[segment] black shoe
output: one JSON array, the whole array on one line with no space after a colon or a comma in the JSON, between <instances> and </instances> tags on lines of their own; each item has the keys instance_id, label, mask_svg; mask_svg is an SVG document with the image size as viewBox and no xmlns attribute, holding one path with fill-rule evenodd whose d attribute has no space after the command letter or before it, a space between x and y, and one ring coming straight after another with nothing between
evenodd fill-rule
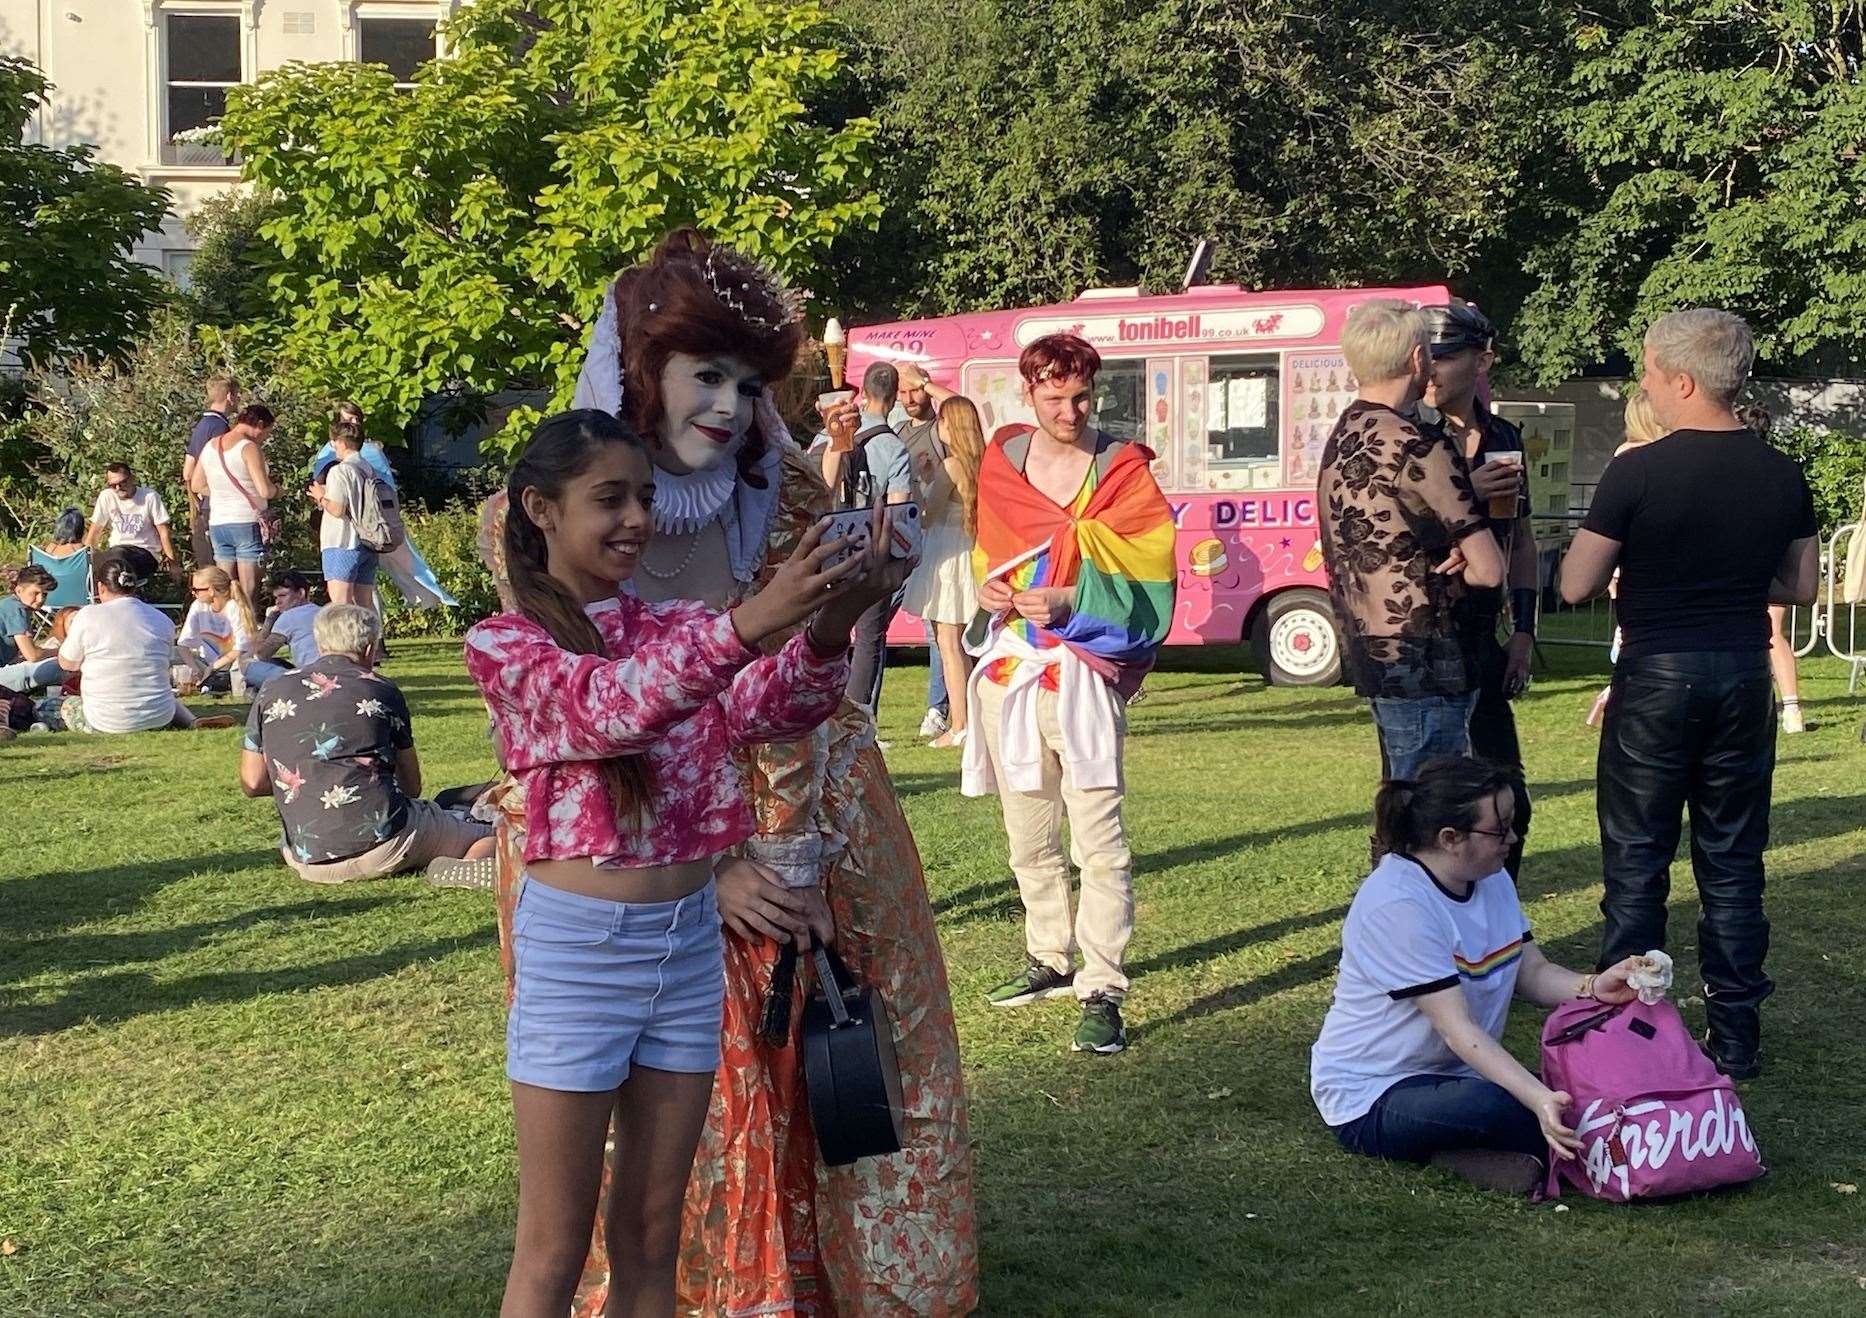
<instances>
[{"instance_id":1,"label":"black shoe","mask_svg":"<svg viewBox=\"0 0 1866 1318\"><path fill-rule=\"evenodd\" d=\"M1744 1057L1727 1058L1720 1055L1713 1046L1711 1036L1707 1031L1701 1042L1701 1048L1721 1073L1734 1082L1741 1082L1759 1078L1763 1071L1763 1064L1759 1053L1751 1053Z\"/></svg>"},{"instance_id":2,"label":"black shoe","mask_svg":"<svg viewBox=\"0 0 1866 1318\"><path fill-rule=\"evenodd\" d=\"M1440 1152L1429 1157L1430 1165L1450 1172L1470 1184L1489 1191L1518 1196L1528 1196L1544 1183L1547 1174L1545 1164L1533 1155L1499 1150L1464 1149Z\"/></svg>"}]
</instances>

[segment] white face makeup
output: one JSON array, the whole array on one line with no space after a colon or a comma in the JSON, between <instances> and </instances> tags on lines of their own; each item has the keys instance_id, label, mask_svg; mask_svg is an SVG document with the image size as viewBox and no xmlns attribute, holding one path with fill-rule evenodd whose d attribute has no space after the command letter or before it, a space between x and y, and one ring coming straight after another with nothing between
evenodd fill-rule
<instances>
[{"instance_id":1,"label":"white face makeup","mask_svg":"<svg viewBox=\"0 0 1866 1318\"><path fill-rule=\"evenodd\" d=\"M764 381L742 360L732 356L704 357L675 352L671 357L661 375L662 414L654 463L662 469L679 475L712 468L731 459L740 449L752 424L755 403L762 393Z\"/></svg>"}]
</instances>

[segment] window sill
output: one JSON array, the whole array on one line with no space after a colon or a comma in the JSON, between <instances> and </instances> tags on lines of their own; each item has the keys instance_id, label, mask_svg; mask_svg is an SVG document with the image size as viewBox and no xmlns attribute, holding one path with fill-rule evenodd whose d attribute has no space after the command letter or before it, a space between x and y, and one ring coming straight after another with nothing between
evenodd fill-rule
<instances>
[{"instance_id":1,"label":"window sill","mask_svg":"<svg viewBox=\"0 0 1866 1318\"><path fill-rule=\"evenodd\" d=\"M148 179L188 179L236 182L241 178L242 166L237 164L225 165L212 165L147 163L140 167L142 174Z\"/></svg>"}]
</instances>

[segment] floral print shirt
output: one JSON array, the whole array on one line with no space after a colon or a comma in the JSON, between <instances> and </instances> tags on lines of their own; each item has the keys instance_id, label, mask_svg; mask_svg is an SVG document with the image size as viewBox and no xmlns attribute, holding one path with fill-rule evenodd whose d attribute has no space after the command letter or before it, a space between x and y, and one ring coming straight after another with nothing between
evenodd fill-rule
<instances>
[{"instance_id":1,"label":"floral print shirt","mask_svg":"<svg viewBox=\"0 0 1866 1318\"><path fill-rule=\"evenodd\" d=\"M739 640L729 615L688 600L651 604L621 595L587 607L612 658L564 651L542 626L519 614L501 614L477 625L466 634L466 666L488 704L504 766L525 788L525 860L589 857L604 866L645 867L708 858L747 840L756 827L731 750L751 744L803 737L831 715L840 701L848 672L846 655L819 656L801 631L772 656L761 658ZM652 784L649 818L643 827L621 821L597 770L599 761L630 754L644 757Z\"/></svg>"},{"instance_id":2,"label":"floral print shirt","mask_svg":"<svg viewBox=\"0 0 1866 1318\"><path fill-rule=\"evenodd\" d=\"M249 713L243 747L264 756L287 845L303 864L325 864L358 856L395 837L406 824L407 801L394 775L398 753L413 746L409 713L403 696L393 684L342 655L330 655L269 680L259 689Z\"/></svg>"},{"instance_id":3,"label":"floral print shirt","mask_svg":"<svg viewBox=\"0 0 1866 1318\"><path fill-rule=\"evenodd\" d=\"M1461 576L1435 571L1459 540L1486 527L1463 461L1443 432L1425 431L1386 405L1357 401L1343 411L1326 445L1318 485L1322 546L1335 610L1344 634L1344 657L1357 694L1366 697L1407 698L1465 693L1475 686L1476 653L1470 630L1459 625L1456 609L1466 590Z\"/></svg>"}]
</instances>

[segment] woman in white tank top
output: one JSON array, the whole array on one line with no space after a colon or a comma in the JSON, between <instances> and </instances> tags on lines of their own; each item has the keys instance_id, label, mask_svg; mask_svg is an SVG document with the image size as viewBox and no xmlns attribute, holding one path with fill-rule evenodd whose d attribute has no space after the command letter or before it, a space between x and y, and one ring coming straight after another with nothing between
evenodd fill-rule
<instances>
[{"instance_id":1,"label":"woman in white tank top","mask_svg":"<svg viewBox=\"0 0 1866 1318\"><path fill-rule=\"evenodd\" d=\"M272 412L258 404L246 406L226 433L208 442L197 459L190 484L192 492L209 498L209 533L216 566L238 579L250 597L257 593L264 542L260 530L262 516L279 491L271 477L261 446L274 421Z\"/></svg>"}]
</instances>

